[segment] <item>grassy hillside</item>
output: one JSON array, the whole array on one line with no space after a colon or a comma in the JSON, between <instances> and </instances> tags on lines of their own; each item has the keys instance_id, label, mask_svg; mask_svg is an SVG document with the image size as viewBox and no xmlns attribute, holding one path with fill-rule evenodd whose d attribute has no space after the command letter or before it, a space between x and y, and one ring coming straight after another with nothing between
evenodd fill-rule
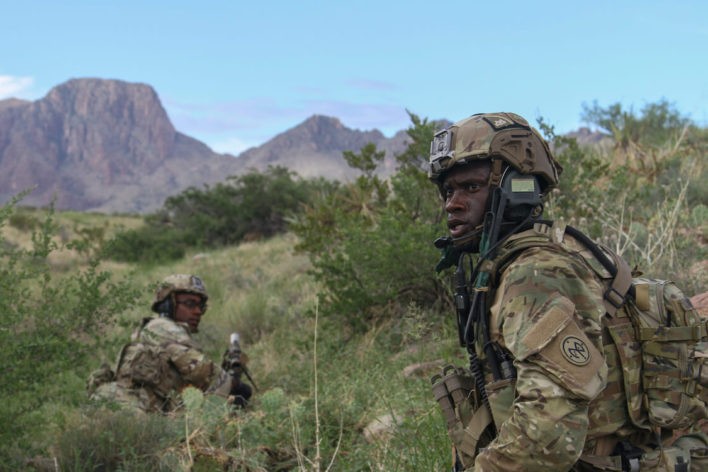
<instances>
[{"instance_id":1,"label":"grassy hillside","mask_svg":"<svg viewBox=\"0 0 708 472\"><path fill-rule=\"evenodd\" d=\"M240 332L244 349L250 358L250 369L258 388L251 409L230 415L219 402L196 403L186 417L127 419L117 412L97 411L85 401L83 382L90 371L65 372L72 390L68 399L45 405L46 427L38 445L58 460L64 470L89 470L99 462L126 470L214 470L237 468L241 470L320 470L332 465L332 470L446 470L449 461L446 431L429 389L430 367L408 374L406 367L435 360L435 366L460 354L452 341L456 338L440 316L411 306L405 317L371 326L365 335L352 333L332 320L319 315L316 284L308 273L309 259L293 251L297 238L289 234L260 242L251 242L215 251L193 253L173 264L138 269L126 264L110 264L115 276L128 276L141 295L136 307L123 312L119 321L105 330L107 341L91 362L95 368L103 361L112 363L117 351L141 317L148 316L154 284L169 273L196 273L203 277L210 293L209 308L197 337L214 360L219 359L227 345L229 332ZM56 271L78 270L84 261L76 251L60 250L56 253L63 261ZM92 224L109 228L136 223L132 219L93 216ZM56 218L60 225L68 225L75 215L59 214ZM40 469L47 458L33 461ZM430 447L419 448L422 437Z\"/></svg>"}]
</instances>

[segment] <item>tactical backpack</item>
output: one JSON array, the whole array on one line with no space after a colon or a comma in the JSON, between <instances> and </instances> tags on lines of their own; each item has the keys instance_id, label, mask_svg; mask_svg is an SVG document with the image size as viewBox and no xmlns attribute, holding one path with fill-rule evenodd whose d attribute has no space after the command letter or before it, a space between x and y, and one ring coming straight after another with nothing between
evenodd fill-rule
<instances>
[{"instance_id":1,"label":"tactical backpack","mask_svg":"<svg viewBox=\"0 0 708 472\"><path fill-rule=\"evenodd\" d=\"M111 382L115 380L115 373L107 363L102 363L100 367L96 370L92 371L87 380L86 386L89 397L95 393L99 386Z\"/></svg>"},{"instance_id":2,"label":"tactical backpack","mask_svg":"<svg viewBox=\"0 0 708 472\"><path fill-rule=\"evenodd\" d=\"M640 428L684 429L707 417L706 408L708 401L708 340L706 332L706 320L702 319L688 299L673 282L646 278L634 278L632 282L633 293L607 323L608 329L617 348L623 372L623 379L629 413L633 423Z\"/></svg>"},{"instance_id":3,"label":"tactical backpack","mask_svg":"<svg viewBox=\"0 0 708 472\"><path fill-rule=\"evenodd\" d=\"M604 300L607 316L602 320L616 347L621 365L624 388L630 419L638 427L644 429L683 429L707 417L708 393L708 320L702 318L682 291L672 281L648 278L633 278L628 264L619 256L593 241L577 229L556 222L551 226L542 223L534 225L536 235L511 242L490 264L490 269L495 275L527 248L560 243L567 233L588 249L595 259L612 276L607 282ZM597 262L587 261L592 268Z\"/></svg>"},{"instance_id":4,"label":"tactical backpack","mask_svg":"<svg viewBox=\"0 0 708 472\"><path fill-rule=\"evenodd\" d=\"M123 346L118 355L115 370L105 363L91 373L87 382L87 390L89 395L93 394L100 385L118 380L130 388L137 388L146 387L164 396L168 392L163 386L168 375L166 371L168 370L166 362L161 357L159 350L155 346L139 341L133 341Z\"/></svg>"},{"instance_id":5,"label":"tactical backpack","mask_svg":"<svg viewBox=\"0 0 708 472\"><path fill-rule=\"evenodd\" d=\"M180 378L169 358L169 354L165 351L165 345L155 344L140 339L140 332L153 318L144 318L138 330L133 333L131 342L124 345L118 354L114 371L104 364L89 377L88 388L90 395L100 384L115 381L129 388L144 388L164 399L169 396L171 390L177 388L181 385Z\"/></svg>"}]
</instances>

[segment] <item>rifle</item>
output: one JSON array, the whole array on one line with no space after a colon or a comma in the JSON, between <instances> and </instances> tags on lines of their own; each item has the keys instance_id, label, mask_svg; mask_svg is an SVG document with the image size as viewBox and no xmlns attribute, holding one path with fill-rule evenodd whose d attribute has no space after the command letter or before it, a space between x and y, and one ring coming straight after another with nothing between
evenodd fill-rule
<instances>
[{"instance_id":1,"label":"rifle","mask_svg":"<svg viewBox=\"0 0 708 472\"><path fill-rule=\"evenodd\" d=\"M240 335L234 331L230 336L229 348L227 352L227 358L229 359L229 363L227 372L233 377L236 378L240 377L240 373L243 372L253 386L255 390L258 390L257 386L245 364L241 362L241 356L242 352L240 346Z\"/></svg>"}]
</instances>

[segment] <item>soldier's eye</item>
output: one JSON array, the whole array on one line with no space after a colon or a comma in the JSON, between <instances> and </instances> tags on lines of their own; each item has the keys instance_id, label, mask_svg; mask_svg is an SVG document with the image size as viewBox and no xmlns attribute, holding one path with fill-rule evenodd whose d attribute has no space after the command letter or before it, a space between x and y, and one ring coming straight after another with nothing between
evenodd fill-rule
<instances>
[{"instance_id":1,"label":"soldier's eye","mask_svg":"<svg viewBox=\"0 0 708 472\"><path fill-rule=\"evenodd\" d=\"M468 191L474 192L478 191L481 187L481 185L477 183L469 183L465 185L465 189Z\"/></svg>"},{"instance_id":2,"label":"soldier's eye","mask_svg":"<svg viewBox=\"0 0 708 472\"><path fill-rule=\"evenodd\" d=\"M184 306L191 310L192 310L198 307L202 310L205 310L206 306L206 302L202 301L187 300L185 301L177 301L177 304L183 305Z\"/></svg>"}]
</instances>

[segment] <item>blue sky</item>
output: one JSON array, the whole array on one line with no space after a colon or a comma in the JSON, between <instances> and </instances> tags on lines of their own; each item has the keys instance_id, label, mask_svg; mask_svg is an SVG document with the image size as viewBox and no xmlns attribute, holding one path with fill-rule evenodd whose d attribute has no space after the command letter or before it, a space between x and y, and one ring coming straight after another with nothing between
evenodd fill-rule
<instances>
[{"instance_id":1,"label":"blue sky","mask_svg":"<svg viewBox=\"0 0 708 472\"><path fill-rule=\"evenodd\" d=\"M72 78L94 77L150 84L155 89L176 128L221 152L235 153L262 143L317 113L337 117L348 127L365 130L377 128L389 136L409 125L406 109L423 117L456 121L477 112L514 111L534 122L541 116L561 133L580 127L583 104L605 106L618 102L639 111L645 104L665 99L700 125L708 126L708 2L704 1L504 1L307 1L156 1L0 0L0 98L40 99L54 86Z\"/></svg>"}]
</instances>

